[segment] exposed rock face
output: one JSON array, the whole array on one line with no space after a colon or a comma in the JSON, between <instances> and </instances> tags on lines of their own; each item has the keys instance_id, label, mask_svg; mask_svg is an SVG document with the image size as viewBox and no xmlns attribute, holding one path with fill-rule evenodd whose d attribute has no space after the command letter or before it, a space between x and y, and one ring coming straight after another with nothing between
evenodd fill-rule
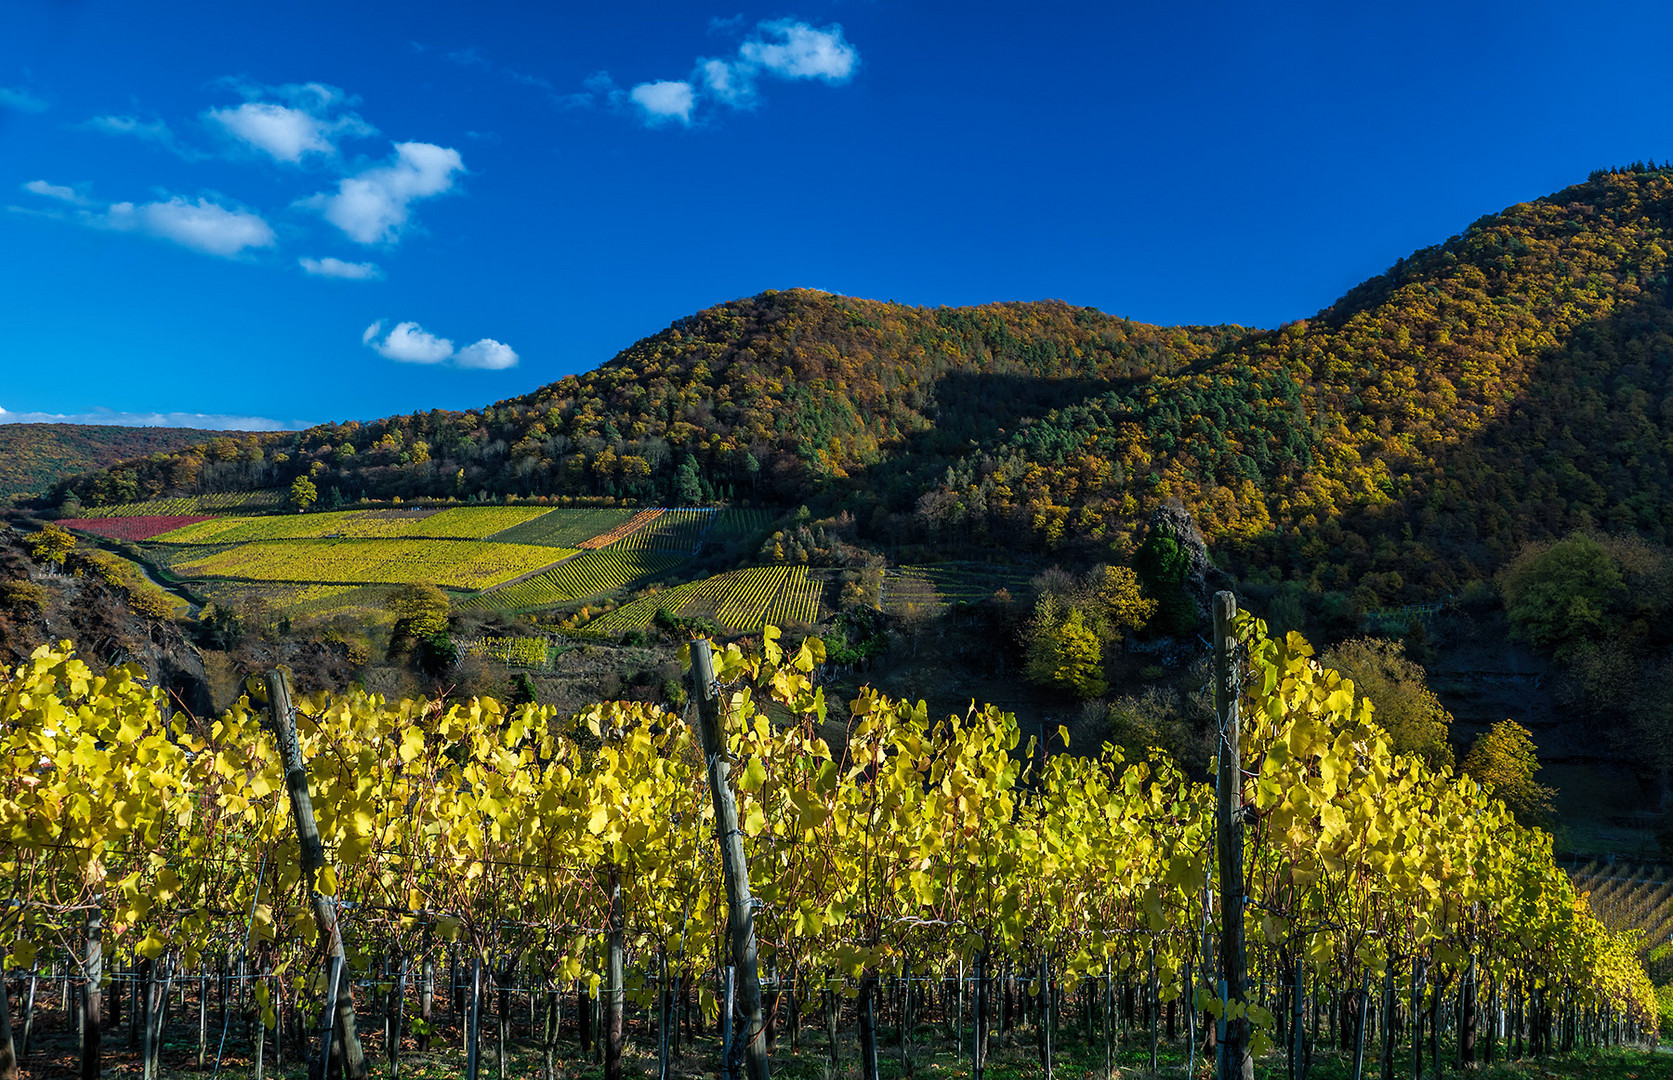
<instances>
[{"instance_id":1,"label":"exposed rock face","mask_svg":"<svg viewBox=\"0 0 1673 1080\"><path fill-rule=\"evenodd\" d=\"M1176 500L1171 500L1152 512L1147 524L1149 535L1165 535L1173 538L1187 559L1188 566L1183 584L1186 591L1196 603L1199 612L1206 618L1212 618L1212 593L1219 589L1231 587L1229 576L1213 564L1208 552L1205 539L1188 509Z\"/></svg>"},{"instance_id":2,"label":"exposed rock face","mask_svg":"<svg viewBox=\"0 0 1673 1080\"><path fill-rule=\"evenodd\" d=\"M174 707L203 718L214 715L201 655L176 623L139 614L130 607L123 592L94 576L59 573L34 561L19 531L0 525L0 661L7 669L23 661L37 647L65 640L73 642L80 657L95 669L131 662L142 668L151 684L164 689Z\"/></svg>"}]
</instances>

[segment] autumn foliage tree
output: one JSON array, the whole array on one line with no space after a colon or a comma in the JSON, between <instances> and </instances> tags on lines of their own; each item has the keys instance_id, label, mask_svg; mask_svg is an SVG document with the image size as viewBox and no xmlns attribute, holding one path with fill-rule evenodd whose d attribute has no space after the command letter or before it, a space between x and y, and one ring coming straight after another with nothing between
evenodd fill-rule
<instances>
[{"instance_id":1,"label":"autumn foliage tree","mask_svg":"<svg viewBox=\"0 0 1673 1080\"><path fill-rule=\"evenodd\" d=\"M1463 763L1464 772L1490 787L1494 795L1502 799L1520 822L1528 826L1538 826L1548 821L1552 812L1553 790L1534 781L1534 774L1541 768L1530 732L1518 723L1507 719L1494 724L1488 731L1477 737Z\"/></svg>"},{"instance_id":2,"label":"autumn foliage tree","mask_svg":"<svg viewBox=\"0 0 1673 1080\"><path fill-rule=\"evenodd\" d=\"M1452 717L1428 686L1424 668L1407 657L1402 643L1390 639L1362 638L1342 643L1324 652L1322 662L1352 681L1355 702L1368 700L1374 704L1376 722L1388 732L1395 752L1419 755L1433 770L1451 769L1455 758L1448 738Z\"/></svg>"}]
</instances>

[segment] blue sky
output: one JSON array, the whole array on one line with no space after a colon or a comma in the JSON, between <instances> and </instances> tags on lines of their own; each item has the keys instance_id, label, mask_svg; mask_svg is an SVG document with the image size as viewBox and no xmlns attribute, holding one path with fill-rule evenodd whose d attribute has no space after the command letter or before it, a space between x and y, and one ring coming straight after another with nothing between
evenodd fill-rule
<instances>
[{"instance_id":1,"label":"blue sky","mask_svg":"<svg viewBox=\"0 0 1673 1080\"><path fill-rule=\"evenodd\" d=\"M475 407L590 368L690 311L766 289L799 286L925 305L1056 298L1155 323L1232 322L1266 326L1309 315L1413 249L1447 239L1479 216L1582 180L1592 168L1673 154L1668 5L1621 3L1583 12L1571 4L925 3L806 1L785 6L632 3L133 3L11 0L0 16L0 420L58 417L243 426L367 418L434 407Z\"/></svg>"}]
</instances>

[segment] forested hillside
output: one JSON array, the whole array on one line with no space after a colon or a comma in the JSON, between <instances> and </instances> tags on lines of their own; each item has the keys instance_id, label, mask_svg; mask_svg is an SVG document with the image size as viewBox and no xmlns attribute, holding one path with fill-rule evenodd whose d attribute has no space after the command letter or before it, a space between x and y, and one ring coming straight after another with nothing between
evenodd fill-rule
<instances>
[{"instance_id":1,"label":"forested hillside","mask_svg":"<svg viewBox=\"0 0 1673 1080\"><path fill-rule=\"evenodd\" d=\"M1673 172L1642 166L1596 174L1585 183L1478 220L1459 236L1411 255L1310 318L1275 329L1150 326L1055 302L926 309L802 290L767 293L704 310L632 346L598 369L475 412L435 412L263 437L217 468L207 447L70 478L53 491L92 504L312 476L324 503L361 497L590 495L660 503L744 500L848 508L872 541L1018 549L1126 560L1149 512L1172 499L1192 510L1219 559L1256 585L1295 579L1378 603L1442 596L1503 564L1526 542L1593 526L1666 539L1673 444L1673 324L1667 275Z\"/></svg>"},{"instance_id":2,"label":"forested hillside","mask_svg":"<svg viewBox=\"0 0 1673 1080\"><path fill-rule=\"evenodd\" d=\"M6 424L0 424L0 500L15 494L44 492L64 476L101 468L120 462L157 453L168 454L201 444L218 433L198 429L68 424Z\"/></svg>"}]
</instances>

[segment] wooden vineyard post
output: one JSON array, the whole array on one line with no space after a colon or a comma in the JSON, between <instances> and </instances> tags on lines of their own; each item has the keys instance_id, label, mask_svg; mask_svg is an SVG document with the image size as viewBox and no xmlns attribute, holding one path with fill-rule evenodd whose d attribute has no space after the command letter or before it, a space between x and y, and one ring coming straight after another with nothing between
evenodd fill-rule
<instances>
[{"instance_id":1,"label":"wooden vineyard post","mask_svg":"<svg viewBox=\"0 0 1673 1080\"><path fill-rule=\"evenodd\" d=\"M1221 922L1220 963L1225 1002L1242 1002L1245 994L1246 967L1243 916L1245 902L1243 874L1242 783L1238 686L1233 651L1232 622L1237 612L1234 594L1223 590L1214 595L1213 655L1214 673L1214 706L1219 736L1216 832L1217 837ZM1253 1077L1248 1020L1241 1017L1227 1021L1219 1062L1219 1080L1246 1080Z\"/></svg>"},{"instance_id":2,"label":"wooden vineyard post","mask_svg":"<svg viewBox=\"0 0 1673 1080\"><path fill-rule=\"evenodd\" d=\"M100 1073L101 1041L101 984L103 972L102 957L102 894L96 894L86 916L85 935L85 979L82 1003L82 1038L81 1075L84 1080L98 1080Z\"/></svg>"},{"instance_id":3,"label":"wooden vineyard post","mask_svg":"<svg viewBox=\"0 0 1673 1080\"><path fill-rule=\"evenodd\" d=\"M367 1080L368 1070L356 1028L352 993L341 971L346 967L346 954L333 902L315 889L318 873L325 867L323 847L313 809L306 770L295 728L288 679L282 670L273 670L266 679L270 723L281 757L299 841L303 889L311 898L314 917L322 941L326 943L331 982L334 1000L330 1003L335 1015L325 1020L341 1058L344 1080Z\"/></svg>"},{"instance_id":4,"label":"wooden vineyard post","mask_svg":"<svg viewBox=\"0 0 1673 1080\"><path fill-rule=\"evenodd\" d=\"M757 948L748 875L736 804L728 782L731 767L727 757L727 742L721 726L721 707L709 642L701 638L691 644L692 673L709 782L716 813L716 826L721 850L731 929L733 958L737 967L743 1018L742 1058L749 1080L768 1080L769 1071L757 961ZM735 1053L725 1063L730 1076L738 1076Z\"/></svg>"},{"instance_id":5,"label":"wooden vineyard post","mask_svg":"<svg viewBox=\"0 0 1673 1080\"><path fill-rule=\"evenodd\" d=\"M604 1073L606 1080L621 1080L625 1031L625 907L620 868L613 863L608 867L609 929L607 943L607 982L603 1021L605 1050Z\"/></svg>"}]
</instances>

